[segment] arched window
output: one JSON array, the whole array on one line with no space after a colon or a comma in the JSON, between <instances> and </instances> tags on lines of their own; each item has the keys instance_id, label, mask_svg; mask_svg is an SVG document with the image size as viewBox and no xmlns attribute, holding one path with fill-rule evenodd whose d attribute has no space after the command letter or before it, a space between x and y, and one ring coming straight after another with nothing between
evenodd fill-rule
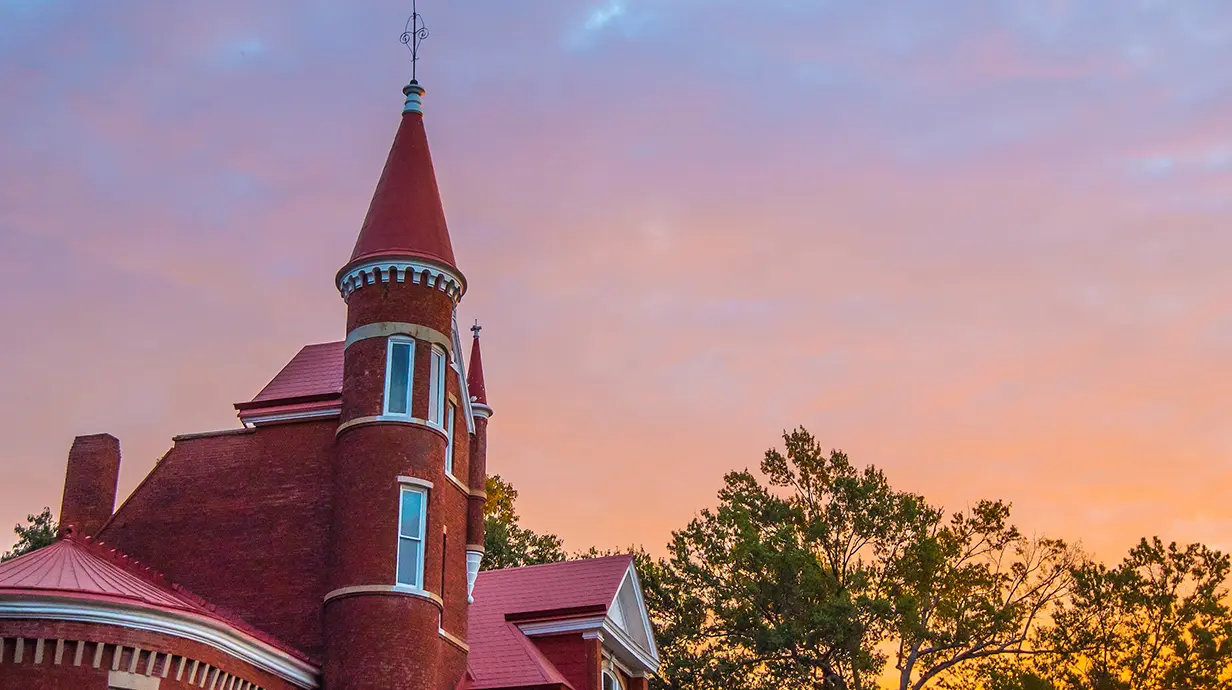
<instances>
[{"instance_id":1,"label":"arched window","mask_svg":"<svg viewBox=\"0 0 1232 690\"><path fill-rule=\"evenodd\" d=\"M602 690L623 690L623 686L617 674L613 671L603 671L603 679Z\"/></svg>"}]
</instances>

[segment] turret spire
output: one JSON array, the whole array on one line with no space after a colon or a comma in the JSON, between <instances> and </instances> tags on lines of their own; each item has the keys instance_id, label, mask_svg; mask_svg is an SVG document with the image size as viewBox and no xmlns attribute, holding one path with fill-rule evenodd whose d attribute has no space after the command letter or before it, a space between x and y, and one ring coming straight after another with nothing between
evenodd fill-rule
<instances>
[{"instance_id":1,"label":"turret spire","mask_svg":"<svg viewBox=\"0 0 1232 690\"><path fill-rule=\"evenodd\" d=\"M474 333L469 365L467 371L467 388L473 403L487 407L487 401L482 366L479 334L482 329L477 320L470 330Z\"/></svg>"},{"instance_id":2,"label":"turret spire","mask_svg":"<svg viewBox=\"0 0 1232 690\"><path fill-rule=\"evenodd\" d=\"M337 275L337 285L345 298L355 289L376 282L412 280L432 282L458 300L465 289L465 280L457 268L429 148L423 117L422 98L426 91L413 79L402 89L406 98L399 126L349 261ZM418 43L428 35L416 10L413 14L401 39L412 50L412 65L417 59Z\"/></svg>"}]
</instances>

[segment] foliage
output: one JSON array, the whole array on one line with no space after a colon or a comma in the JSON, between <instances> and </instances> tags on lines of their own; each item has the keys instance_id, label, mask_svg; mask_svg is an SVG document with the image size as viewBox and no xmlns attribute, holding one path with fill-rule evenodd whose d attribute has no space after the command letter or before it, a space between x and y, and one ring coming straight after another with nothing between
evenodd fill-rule
<instances>
[{"instance_id":1,"label":"foliage","mask_svg":"<svg viewBox=\"0 0 1232 690\"><path fill-rule=\"evenodd\" d=\"M1116 568L1088 562L1076 569L1073 593L1055 617L1055 626L1047 633L1052 644L1065 652L1041 671L1057 689L1142 690L1232 688L1232 616L1226 603L1229 556L1195 543L1181 549L1175 542L1167 546L1157 537L1140 541Z\"/></svg>"},{"instance_id":2,"label":"foliage","mask_svg":"<svg viewBox=\"0 0 1232 690\"><path fill-rule=\"evenodd\" d=\"M49 507L45 507L43 511L37 515L31 514L27 516L28 525L24 526L20 524L15 525L14 532L19 538L12 550L0 556L0 563L51 544L56 540L58 527Z\"/></svg>"},{"instance_id":3,"label":"foliage","mask_svg":"<svg viewBox=\"0 0 1232 690\"><path fill-rule=\"evenodd\" d=\"M705 510L684 529L674 533L668 558L650 567L645 582L660 589L646 599L656 602L653 613L663 662L658 687L683 690L801 688L873 689L892 649L901 689L917 690L987 658L1037 652L1029 644L1033 631L1069 585L1073 553L1062 541L1024 538L1009 522L1009 506L988 500L949 516L916 494L895 490L876 467L856 468L840 450L826 452L805 428L784 434L784 450L768 450L760 467L765 484L748 471L727 474L716 509Z\"/></svg>"},{"instance_id":4,"label":"foliage","mask_svg":"<svg viewBox=\"0 0 1232 690\"><path fill-rule=\"evenodd\" d=\"M516 489L498 475L487 476L486 487L487 500L484 507L485 527L484 543L485 552L481 565L482 571L562 561L566 559L560 538L552 534L540 534L520 526L515 504L518 495Z\"/></svg>"},{"instance_id":5,"label":"foliage","mask_svg":"<svg viewBox=\"0 0 1232 690\"><path fill-rule=\"evenodd\" d=\"M928 511L919 496L893 491L883 475L873 468L858 471L841 452L824 453L810 434L802 429L784 435L786 453L768 450L761 466L769 487L747 471L727 474L716 510L705 510L684 529L675 533L658 577L665 591L655 595L665 604L658 631L664 666L661 672L663 688L869 688L886 660L875 643L891 627L892 602L878 595L886 563L902 552Z\"/></svg>"},{"instance_id":6,"label":"foliage","mask_svg":"<svg viewBox=\"0 0 1232 690\"><path fill-rule=\"evenodd\" d=\"M918 690L958 666L1001 655L1037 654L1044 651L1032 645L1032 634L1045 621L1049 611L1064 597L1073 579L1071 573L1078 556L1061 540L1024 537L1009 521L1010 507L999 501L980 501L975 507L952 515L948 521L937 520L923 538L909 545L904 558L893 564L886 585L895 602L896 663L900 690Z\"/></svg>"}]
</instances>

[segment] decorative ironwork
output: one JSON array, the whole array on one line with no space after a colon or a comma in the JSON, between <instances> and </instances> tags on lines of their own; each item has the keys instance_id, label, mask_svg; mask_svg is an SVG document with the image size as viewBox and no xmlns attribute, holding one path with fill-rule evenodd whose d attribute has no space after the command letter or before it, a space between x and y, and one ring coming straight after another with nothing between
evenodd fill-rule
<instances>
[{"instance_id":1,"label":"decorative ironwork","mask_svg":"<svg viewBox=\"0 0 1232 690\"><path fill-rule=\"evenodd\" d=\"M470 329L474 334L477 339L482 328L482 326L480 326L476 318L474 325Z\"/></svg>"},{"instance_id":2,"label":"decorative ironwork","mask_svg":"<svg viewBox=\"0 0 1232 690\"><path fill-rule=\"evenodd\" d=\"M405 44L412 55L412 83L416 83L416 68L418 57L418 49L421 42L429 36L429 32L417 10L416 1L412 0L412 14L406 24L405 29L400 38L401 43Z\"/></svg>"}]
</instances>

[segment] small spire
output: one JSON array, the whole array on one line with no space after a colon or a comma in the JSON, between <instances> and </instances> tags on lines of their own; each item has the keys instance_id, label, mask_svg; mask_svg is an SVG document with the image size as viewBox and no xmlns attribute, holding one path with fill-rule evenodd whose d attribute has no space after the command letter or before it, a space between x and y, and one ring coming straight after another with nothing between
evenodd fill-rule
<instances>
[{"instance_id":1,"label":"small spire","mask_svg":"<svg viewBox=\"0 0 1232 690\"><path fill-rule=\"evenodd\" d=\"M480 332L482 328L477 320L470 330L474 333L469 365L467 371L467 389L471 397L472 403L485 406L487 405L486 393L482 368L480 344Z\"/></svg>"},{"instance_id":2,"label":"small spire","mask_svg":"<svg viewBox=\"0 0 1232 690\"><path fill-rule=\"evenodd\" d=\"M401 42L406 45L412 56L412 73L411 84L417 84L417 71L418 49L421 42L429 36L429 31L422 19L422 15L418 15L416 0L412 0L412 13L400 38Z\"/></svg>"},{"instance_id":3,"label":"small spire","mask_svg":"<svg viewBox=\"0 0 1232 690\"><path fill-rule=\"evenodd\" d=\"M418 50L421 42L428 37L429 32L417 10L416 1L412 0L412 14L406 24L404 31L401 35L400 40L407 47L411 54L412 70L412 77L409 83L404 87L403 92L406 97L403 113L422 113L422 97L425 90L417 83L417 72Z\"/></svg>"}]
</instances>

